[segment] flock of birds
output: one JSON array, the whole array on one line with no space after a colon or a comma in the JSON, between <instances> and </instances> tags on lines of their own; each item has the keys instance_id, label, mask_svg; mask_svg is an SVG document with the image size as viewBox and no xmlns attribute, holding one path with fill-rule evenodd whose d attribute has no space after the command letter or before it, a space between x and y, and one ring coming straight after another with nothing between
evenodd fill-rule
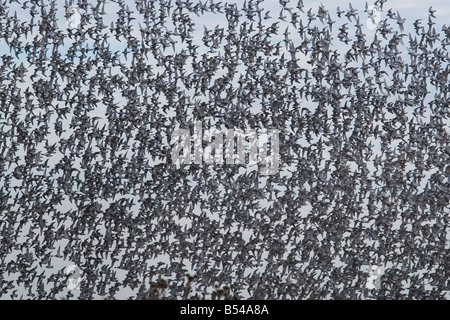
<instances>
[{"instance_id":1,"label":"flock of birds","mask_svg":"<svg viewBox=\"0 0 450 320\"><path fill-rule=\"evenodd\" d=\"M236 297L260 299L448 299L450 287L449 204L450 200L449 65L450 26L437 27L433 8L408 31L408 22L380 0L373 5L386 13L372 31L364 24L371 14L368 5L362 14L351 6L330 11L322 5L309 9L300 1L279 0L277 11L264 9L264 0L247 0L238 4L215 1L165 0L102 0L65 3L79 8L81 25L72 29L58 24L57 2L40 0L0 2L0 297L4 299L40 299L118 297L128 289L132 298L142 298L152 282L166 280L164 298L206 298L216 286L227 285ZM267 177L241 164L175 166L170 157L170 136L177 127L189 128L197 120L206 127L280 129L280 171ZM65 268L72 263L81 270L80 288L68 291ZM379 288L367 289L367 266L384 266ZM210 18L226 21L211 28L201 23ZM192 292L185 294L187 274Z\"/></svg>"}]
</instances>

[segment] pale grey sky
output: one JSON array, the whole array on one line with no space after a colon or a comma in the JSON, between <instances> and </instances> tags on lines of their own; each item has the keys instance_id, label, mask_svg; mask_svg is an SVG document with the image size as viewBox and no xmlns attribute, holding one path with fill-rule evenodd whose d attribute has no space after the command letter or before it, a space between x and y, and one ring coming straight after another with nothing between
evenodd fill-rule
<instances>
[{"instance_id":1,"label":"pale grey sky","mask_svg":"<svg viewBox=\"0 0 450 320\"><path fill-rule=\"evenodd\" d=\"M384 9L380 16L384 18L387 11L391 7L393 12L399 11L400 15L406 19L405 26L405 33L412 31L412 23L417 19L423 19L423 24L426 24L428 13L428 9L431 5L436 11L436 18L437 26L447 23L450 12L450 6L448 2L443 0L413 1L402 0L400 1L389 1L384 4ZM198 18L197 24L198 38L195 40L200 44L204 24L207 28L214 29L215 25L226 26L226 22L224 18L216 15L208 14L201 18ZM335 11L338 6L343 10L348 9L349 1L333 0L322 2L327 10L335 17ZM267 0L263 2L262 6L270 10L273 19L268 21L276 21L280 10L278 0ZM105 25L109 26L116 17L115 10L118 8L116 4L107 1L106 10L107 14L104 19ZM55 258L53 261L54 269L44 271L50 276L53 271L59 270L72 264L73 262ZM58 26L64 29L66 22L64 16L63 2L58 2ZM365 5L365 1L354 1L352 4L354 8L357 8L361 19L367 15L363 12ZM25 11L21 10L17 4L13 4L10 9L12 13L16 8L20 13L18 16L19 20L27 21L29 17ZM111 36L111 50L119 50L125 49L125 44L117 41ZM305 12L310 8L316 11L320 2L304 0ZM0 55L9 54L4 40L0 40ZM100 105L99 109L92 112L92 116L99 116L104 115L104 109ZM123 298L128 297L132 292L128 289L121 291L118 297ZM344 23L354 24L344 17L336 21L336 27ZM65 46L61 48L61 53L68 49L72 41L68 37L65 41ZM49 163L55 165L61 159L62 155L56 155ZM31 85L31 79L26 79L25 83L21 84L22 88L24 89ZM132 11L135 11L134 1L128 0L129 6ZM153 262L163 261L167 262L169 257L163 256ZM261 205L265 206L270 205L271 201L267 200L262 200ZM366 27L365 31L369 37L374 32ZM61 210L67 210L68 201L61 206ZM118 270L118 277L123 277L126 272ZM68 137L72 131L67 128L67 132L62 137ZM8 256L8 259L14 259L14 252ZM266 183L266 178L263 178L259 183ZM284 29L280 28L280 37L283 37L282 33ZM64 247L66 243L62 240L60 245ZM55 134L53 138L56 143L58 139ZM14 166L12 166L8 172L14 171ZM31 37L22 41L32 41ZM24 228L24 233L28 232L28 228ZM136 37L140 32L136 29ZM243 2L235 1L239 5ZM290 1L295 5L297 1ZM2 299L9 299L5 295ZM92 44L92 41L87 41L88 44ZM309 67L305 62L304 67ZM437 31L440 31L440 27L437 27ZM305 210L310 208L306 205ZM19 57L19 61L24 58ZM281 194L285 191L280 190ZM93 0L89 3L95 3ZM229 4L234 1L228 1ZM373 3L369 1L369 5Z\"/></svg>"}]
</instances>

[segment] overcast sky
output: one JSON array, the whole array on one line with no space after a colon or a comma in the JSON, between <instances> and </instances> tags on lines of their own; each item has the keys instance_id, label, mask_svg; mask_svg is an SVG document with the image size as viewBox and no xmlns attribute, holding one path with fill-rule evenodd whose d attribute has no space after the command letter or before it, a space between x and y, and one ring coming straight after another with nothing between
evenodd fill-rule
<instances>
[{"instance_id":1,"label":"overcast sky","mask_svg":"<svg viewBox=\"0 0 450 320\"><path fill-rule=\"evenodd\" d=\"M440 0L416 1L404 0L398 1L389 1L384 4L384 9L380 16L384 18L387 11L390 7L395 12L399 11L400 15L406 19L405 26L405 33L412 31L412 23L417 19L423 19L425 25L428 17L428 9L431 5L435 11L437 26L441 26L449 21L450 9L450 5L448 1ZM203 31L203 24L212 30L215 25L227 26L224 17L210 14L198 19L197 29L200 35ZM349 6L349 2L340 0L322 1L325 7L335 18L335 12L337 7L343 10L347 10ZM271 10L271 16L276 20L279 14L280 6L277 0L267 0L261 5L265 8ZM109 26L111 22L115 20L116 16L114 11L117 7L115 4L107 2L106 10L107 14L104 19L104 23ZM59 18L58 27L65 28L66 22L64 16L64 3L61 1L57 1ZM365 1L353 1L353 7L358 9L361 19L367 16L363 11L365 7ZM305 12L310 8L316 11L320 2L304 0ZM70 265L71 261L62 261L62 259L54 259L55 269ZM5 54L10 54L4 41L0 39L0 55ZM125 45L116 41L111 37L112 46L111 49L118 50ZM29 18L24 14L19 14L18 19L25 21ZM31 85L31 80L26 78L26 82L22 84L23 88ZM129 4L131 10L135 11L134 1L128 0ZM373 30L366 28L367 35L373 33ZM97 114L101 115L104 110L98 109ZM129 292L127 289L122 296L126 297ZM340 26L344 22L338 21L336 26ZM10 8L12 10L19 5L15 4ZM53 162L56 162L60 159L56 156ZM282 37L283 29L280 29L280 37ZM297 1L291 1L295 7ZM437 31L440 32L441 27L436 27ZM23 41L32 41L31 37ZM242 1L235 1L240 6ZM341 21L348 20L344 16ZM97 1L87 1L94 4ZM231 4L233 1L226 1ZM137 30L135 34L140 34ZM4 295L3 299L8 298ZM373 3L369 1L369 5ZM71 42L67 39L67 43ZM15 258L11 255L11 259ZM355 23L352 20L351 24Z\"/></svg>"}]
</instances>

